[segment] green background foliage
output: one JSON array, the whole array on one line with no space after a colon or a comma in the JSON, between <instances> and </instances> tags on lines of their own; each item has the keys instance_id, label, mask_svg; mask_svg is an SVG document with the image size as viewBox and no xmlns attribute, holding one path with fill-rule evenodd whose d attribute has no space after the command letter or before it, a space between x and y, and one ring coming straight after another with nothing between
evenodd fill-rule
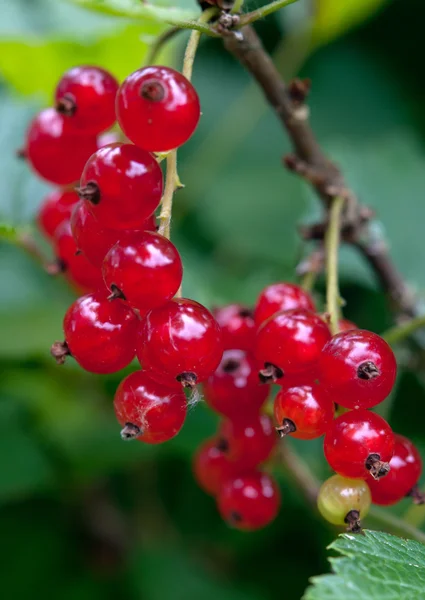
<instances>
[{"instance_id":1,"label":"green background foliage","mask_svg":"<svg viewBox=\"0 0 425 600\"><path fill-rule=\"evenodd\" d=\"M274 469L282 487L283 505L279 519L266 530L248 535L230 530L220 521L213 502L196 487L191 472L191 456L201 440L215 431L216 419L202 403L191 411L181 436L159 448L121 443L110 403L122 374L103 378L85 373L71 362L59 370L48 355L51 342L61 337L61 319L74 294L60 281L50 279L24 252L3 241L0 247L0 502L2 592L19 599L37 595L62 600L118 598L157 600L261 600L301 598L310 576L328 571L325 548L336 533L316 516L278 464ZM425 202L424 136L422 58L415 50L422 42L423 2L302 0L259 24L257 29L285 75L298 72L314 81L311 101L312 123L327 151L341 164L358 195L378 212L377 230L383 231L398 266L419 293L425 285L423 238ZM305 249L296 234L299 221L312 221L318 214L318 205L305 185L281 167L281 157L289 148L288 140L241 68L223 50L219 40L202 40L192 77L201 97L203 115L197 133L179 153L181 178L187 187L176 198L173 236L185 263L184 294L210 306L231 300L252 303L263 285L276 279L294 279L294 267ZM23 140L26 124L38 108L49 103L56 80L72 64L93 63L108 67L121 79L141 64L151 37L164 29L160 11L138 20L92 12L60 0L0 0L0 167L2 175L0 221L8 226L29 227L48 186L34 177L13 155ZM392 322L387 304L371 272L350 249L343 249L341 262L342 292L347 302L346 315L360 325L380 333ZM400 375L396 392L382 407L394 429L412 437L425 453L422 419L425 415L425 383L422 373L411 369L406 348L400 350ZM329 472L320 455L321 440L296 446L323 479ZM165 62L180 67L186 32L161 57ZM186 0L178 8L196 16L196 4ZM135 7L137 1L111 0L110 5ZM393 511L400 513L409 506L406 500ZM318 282L319 303L324 282Z\"/></svg>"}]
</instances>

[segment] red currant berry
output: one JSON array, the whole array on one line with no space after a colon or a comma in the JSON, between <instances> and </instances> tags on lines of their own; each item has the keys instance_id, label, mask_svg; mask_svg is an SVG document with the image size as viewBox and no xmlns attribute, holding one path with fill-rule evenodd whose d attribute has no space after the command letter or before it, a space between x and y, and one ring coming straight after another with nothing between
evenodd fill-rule
<instances>
[{"instance_id":1,"label":"red currant berry","mask_svg":"<svg viewBox=\"0 0 425 600\"><path fill-rule=\"evenodd\" d=\"M266 320L277 312L295 309L305 309L315 312L315 306L313 300L309 294L300 287L294 284L283 282L279 282L270 285L263 289L258 298L254 312L254 318L258 327Z\"/></svg>"},{"instance_id":2,"label":"red currant berry","mask_svg":"<svg viewBox=\"0 0 425 600\"><path fill-rule=\"evenodd\" d=\"M137 347L137 356L144 369L149 371L154 378L171 384L178 380L186 387L192 387L208 378L218 368L223 352L220 328L210 312L203 306L195 301L183 298L175 298L159 308L150 311L142 322Z\"/></svg>"},{"instance_id":3,"label":"red currant berry","mask_svg":"<svg viewBox=\"0 0 425 600\"><path fill-rule=\"evenodd\" d=\"M194 457L193 464L193 469L194 475L199 487L212 496L216 496L220 491L224 482L234 474L235 467L228 459L225 453L220 445L220 441L216 439L211 439L205 441L198 449Z\"/></svg>"},{"instance_id":4,"label":"red currant berry","mask_svg":"<svg viewBox=\"0 0 425 600\"><path fill-rule=\"evenodd\" d=\"M372 496L372 503L380 505L391 505L396 503L405 497L416 486L422 471L422 461L417 449L411 441L400 435L395 434L395 439L394 454L390 461L390 471L386 477L382 480L376 481L372 480L368 482Z\"/></svg>"},{"instance_id":5,"label":"red currant berry","mask_svg":"<svg viewBox=\"0 0 425 600\"><path fill-rule=\"evenodd\" d=\"M121 437L126 440L136 439L151 444L162 443L176 436L183 426L187 410L187 402L183 390L170 388L153 380L144 371L136 371L124 379L118 387L114 400L114 408L118 422L123 426Z\"/></svg>"},{"instance_id":6,"label":"red currant berry","mask_svg":"<svg viewBox=\"0 0 425 600\"><path fill-rule=\"evenodd\" d=\"M277 430L282 437L289 434L298 439L313 439L321 436L329 429L334 417L334 403L323 391L320 385L304 385L280 390L275 398L274 407L274 412L275 418L278 424Z\"/></svg>"},{"instance_id":7,"label":"red currant berry","mask_svg":"<svg viewBox=\"0 0 425 600\"><path fill-rule=\"evenodd\" d=\"M316 387L320 385L319 376L317 365L313 365L315 366L310 369L299 373L291 374L285 374L285 376L276 383L281 387L282 390L286 390L293 387L305 386L309 386Z\"/></svg>"},{"instance_id":8,"label":"red currant berry","mask_svg":"<svg viewBox=\"0 0 425 600\"><path fill-rule=\"evenodd\" d=\"M104 374L113 373L127 366L135 356L135 346L138 324L138 319L134 313L125 303L120 300L109 301L105 292L97 292L92 294L88 294L75 301L66 312L63 324L65 339L65 343L55 343L52 348L52 354L60 364L64 362L65 356L70 354L85 370L95 373Z\"/></svg>"},{"instance_id":9,"label":"red currant berry","mask_svg":"<svg viewBox=\"0 0 425 600\"><path fill-rule=\"evenodd\" d=\"M88 159L97 149L96 136L73 135L63 116L58 113L52 108L44 110L37 115L30 125L27 135L25 152L30 164L39 176L54 184L63 185L70 184L79 180L85 164Z\"/></svg>"},{"instance_id":10,"label":"red currant berry","mask_svg":"<svg viewBox=\"0 0 425 600\"><path fill-rule=\"evenodd\" d=\"M222 330L223 338L223 345L225 350L238 349L250 352L254 350L255 346L255 341L256 329L252 311L247 307L237 304L231 304L214 310L213 313Z\"/></svg>"},{"instance_id":11,"label":"red currant berry","mask_svg":"<svg viewBox=\"0 0 425 600\"><path fill-rule=\"evenodd\" d=\"M81 179L79 193L81 198L86 201L89 208L102 226L113 229L140 229L158 206L161 198L163 186L163 179L161 170L156 160L147 152L130 144L120 144L116 143L102 148L92 155L85 166Z\"/></svg>"},{"instance_id":12,"label":"red currant berry","mask_svg":"<svg viewBox=\"0 0 425 600\"><path fill-rule=\"evenodd\" d=\"M180 73L170 68L161 66L150 66L138 70L128 76L119 89L116 101L116 110L117 118L121 128L127 137L136 145L151 152L165 152L181 146L189 139L195 130L200 117L200 107L198 95L192 84Z\"/></svg>"},{"instance_id":13,"label":"red currant berry","mask_svg":"<svg viewBox=\"0 0 425 600\"><path fill-rule=\"evenodd\" d=\"M37 220L38 226L42 233L49 239L53 238L54 233L59 225L70 218L72 211L78 200L78 195L73 191L64 191L60 189L55 189L45 198L38 211Z\"/></svg>"},{"instance_id":14,"label":"red currant berry","mask_svg":"<svg viewBox=\"0 0 425 600\"><path fill-rule=\"evenodd\" d=\"M228 448L226 454L231 462L236 463L239 468L248 469L254 468L266 460L271 454L277 442L277 437L272 420L268 415L254 415L243 415L236 421L230 419L223 422L220 427L219 434L219 438L225 442Z\"/></svg>"},{"instance_id":15,"label":"red currant berry","mask_svg":"<svg viewBox=\"0 0 425 600\"><path fill-rule=\"evenodd\" d=\"M137 234L114 245L105 257L102 269L105 282L110 290L124 296L133 307L143 310L155 308L164 304L176 294L182 282L182 265L180 256L174 245L165 237L157 233L145 231Z\"/></svg>"},{"instance_id":16,"label":"red currant berry","mask_svg":"<svg viewBox=\"0 0 425 600\"><path fill-rule=\"evenodd\" d=\"M264 365L264 370L259 374L264 381L275 381L281 378L283 374L294 374L311 369L318 360L324 346L331 336L329 329L319 316L307 310L295 309L277 313L264 322L257 332L256 345L256 356Z\"/></svg>"},{"instance_id":17,"label":"red currant berry","mask_svg":"<svg viewBox=\"0 0 425 600\"><path fill-rule=\"evenodd\" d=\"M387 343L375 333L363 330L350 330L335 335L324 347L319 359L320 381L333 397L334 401L347 408L370 408L382 402L389 394L394 384L396 376L396 362L393 352Z\"/></svg>"},{"instance_id":18,"label":"red currant berry","mask_svg":"<svg viewBox=\"0 0 425 600\"><path fill-rule=\"evenodd\" d=\"M219 366L215 373L204 383L204 393L207 404L217 412L230 418L237 418L241 415L256 415L265 401L270 391L269 386L260 383L258 376L258 364L252 356L241 350L226 350Z\"/></svg>"},{"instance_id":19,"label":"red currant berry","mask_svg":"<svg viewBox=\"0 0 425 600\"><path fill-rule=\"evenodd\" d=\"M138 235L142 235L143 230L155 230L156 226L151 218L146 221L142 231L109 229L103 228L88 209L85 202L80 201L74 209L71 218L71 226L73 237L78 248L87 258L94 265L100 268L107 253L117 242L134 238Z\"/></svg>"},{"instance_id":20,"label":"red currant berry","mask_svg":"<svg viewBox=\"0 0 425 600\"><path fill-rule=\"evenodd\" d=\"M342 332L349 331L354 329L358 329L358 327L352 322L346 319L340 319L338 325L339 330L340 334Z\"/></svg>"},{"instance_id":21,"label":"red currant berry","mask_svg":"<svg viewBox=\"0 0 425 600\"><path fill-rule=\"evenodd\" d=\"M361 409L343 414L335 419L325 436L324 443L324 449L326 460L334 471L345 477L370 479L370 475L377 479L387 474L389 470L389 462L393 456L394 448L394 435L388 423L380 416L366 410Z\"/></svg>"},{"instance_id":22,"label":"red currant berry","mask_svg":"<svg viewBox=\"0 0 425 600\"><path fill-rule=\"evenodd\" d=\"M218 509L223 519L231 526L241 530L250 531L263 528L276 518L280 505L280 493L276 483L272 477L262 472L253 472L248 474L237 476L227 481L223 486L218 496Z\"/></svg>"},{"instance_id":23,"label":"red currant berry","mask_svg":"<svg viewBox=\"0 0 425 600\"><path fill-rule=\"evenodd\" d=\"M64 221L56 230L54 237L54 247L60 269L65 273L67 278L78 287L85 291L101 290L105 290L105 286L100 269L95 267L78 249L73 238L69 221Z\"/></svg>"},{"instance_id":24,"label":"red currant berry","mask_svg":"<svg viewBox=\"0 0 425 600\"><path fill-rule=\"evenodd\" d=\"M77 133L92 134L97 134L111 127L115 121L115 99L119 85L115 78L110 73L99 67L85 65L72 68L62 76L57 86L55 94L56 109L69 120L69 124Z\"/></svg>"}]
</instances>

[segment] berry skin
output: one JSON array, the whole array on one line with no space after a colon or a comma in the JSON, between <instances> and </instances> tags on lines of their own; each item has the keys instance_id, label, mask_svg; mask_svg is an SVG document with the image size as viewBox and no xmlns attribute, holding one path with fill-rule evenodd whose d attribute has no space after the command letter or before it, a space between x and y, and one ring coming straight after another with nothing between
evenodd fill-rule
<instances>
[{"instance_id":1,"label":"berry skin","mask_svg":"<svg viewBox=\"0 0 425 600\"><path fill-rule=\"evenodd\" d=\"M335 525L348 525L349 530L354 531L360 531L361 528L359 520L367 515L371 504L371 494L367 483L362 480L345 478L339 475L334 475L323 483L319 491L318 498L318 510L327 521Z\"/></svg>"},{"instance_id":2,"label":"berry skin","mask_svg":"<svg viewBox=\"0 0 425 600\"><path fill-rule=\"evenodd\" d=\"M42 111L34 118L29 127L27 134L25 155L33 169L39 176L52 183L59 185L68 185L79 180L85 164L88 159L97 149L96 136L78 135L73 135L65 118L51 107Z\"/></svg>"},{"instance_id":3,"label":"berry skin","mask_svg":"<svg viewBox=\"0 0 425 600\"><path fill-rule=\"evenodd\" d=\"M343 332L353 330L357 330L358 328L354 323L346 319L340 319L338 324L339 332Z\"/></svg>"},{"instance_id":4,"label":"berry skin","mask_svg":"<svg viewBox=\"0 0 425 600\"><path fill-rule=\"evenodd\" d=\"M183 386L192 388L195 384L204 381L216 370L222 357L223 352L220 328L210 312L203 306L195 301L183 298L175 298L159 308L150 311L144 319L141 324L137 347L137 356L144 369L148 370L152 377L167 384L174 384L176 380L181 382Z\"/></svg>"},{"instance_id":5,"label":"berry skin","mask_svg":"<svg viewBox=\"0 0 425 600\"><path fill-rule=\"evenodd\" d=\"M133 359L135 355L135 343L137 334L138 320L135 314L125 303L118 299L109 301L105 292L97 292L92 294L88 294L75 301L66 312L63 324L65 339L61 352L60 343L53 344L52 353L59 363L63 362L66 354L71 354L76 361L87 371L100 374L109 374L120 370L128 365Z\"/></svg>"},{"instance_id":6,"label":"berry skin","mask_svg":"<svg viewBox=\"0 0 425 600\"><path fill-rule=\"evenodd\" d=\"M104 260L102 270L106 285L112 291L118 290L126 298L130 305L141 310L149 310L163 305L175 295L181 285L183 270L180 256L174 245L165 237L157 233L145 231L121 241L114 245L109 251Z\"/></svg>"},{"instance_id":7,"label":"berry skin","mask_svg":"<svg viewBox=\"0 0 425 600\"><path fill-rule=\"evenodd\" d=\"M73 238L69 221L64 221L56 230L53 242L56 255L60 268L65 274L67 278L79 288L86 291L101 290L105 290L105 286L100 269L95 267L84 255L80 253Z\"/></svg>"},{"instance_id":8,"label":"berry skin","mask_svg":"<svg viewBox=\"0 0 425 600\"><path fill-rule=\"evenodd\" d=\"M255 347L255 341L256 329L252 311L248 308L239 304L231 304L214 310L213 314L222 330L223 338L223 345L225 350L238 349L250 352L254 351Z\"/></svg>"},{"instance_id":9,"label":"berry skin","mask_svg":"<svg viewBox=\"0 0 425 600\"><path fill-rule=\"evenodd\" d=\"M331 336L329 329L319 316L307 310L295 309L277 313L264 322L257 332L256 345L256 358L263 363L265 368L260 374L264 381L277 380L284 374L292 375L312 368L318 360L324 346Z\"/></svg>"},{"instance_id":10,"label":"berry skin","mask_svg":"<svg viewBox=\"0 0 425 600\"><path fill-rule=\"evenodd\" d=\"M282 437L288 434L295 438L302 439L313 439L321 436L329 429L334 417L334 403L324 392L322 386L314 384L281 389L278 393L275 399L274 406L274 413L276 421L278 424L277 430Z\"/></svg>"},{"instance_id":11,"label":"berry skin","mask_svg":"<svg viewBox=\"0 0 425 600\"><path fill-rule=\"evenodd\" d=\"M37 223L40 230L48 239L52 239L57 228L60 224L69 219L74 208L78 201L78 195L73 191L64 191L60 189L55 189L47 195L40 207L37 216Z\"/></svg>"},{"instance_id":12,"label":"berry skin","mask_svg":"<svg viewBox=\"0 0 425 600\"><path fill-rule=\"evenodd\" d=\"M219 493L225 481L234 475L235 466L230 462L221 448L218 440L214 439L208 439L200 446L195 454L193 461L193 470L195 478L199 486L208 494L215 496Z\"/></svg>"},{"instance_id":13,"label":"berry skin","mask_svg":"<svg viewBox=\"0 0 425 600\"><path fill-rule=\"evenodd\" d=\"M141 229L144 223L157 208L161 199L163 187L163 178L161 170L155 158L147 152L130 144L121 144L117 143L105 146L101 148L91 156L84 168L81 178L79 192L81 198L85 200L89 209L103 227L114 229Z\"/></svg>"},{"instance_id":14,"label":"berry skin","mask_svg":"<svg viewBox=\"0 0 425 600\"><path fill-rule=\"evenodd\" d=\"M422 461L419 452L412 442L403 436L395 434L395 441L394 454L390 461L390 471L384 479L379 481L368 481L372 496L372 503L380 505L391 505L396 503L405 497L414 487L417 483L421 474L422 468Z\"/></svg>"},{"instance_id":15,"label":"berry skin","mask_svg":"<svg viewBox=\"0 0 425 600\"><path fill-rule=\"evenodd\" d=\"M393 456L394 448L394 435L389 425L382 417L369 411L360 409L343 414L334 420L324 439L324 449L325 457L332 469L342 476L352 478L362 478L370 480L371 476L377 479L387 474L389 470L389 462Z\"/></svg>"},{"instance_id":16,"label":"berry skin","mask_svg":"<svg viewBox=\"0 0 425 600\"><path fill-rule=\"evenodd\" d=\"M226 481L219 494L217 500L219 512L224 520L232 527L245 531L251 531L263 528L276 518L280 505L280 492L273 478L265 473L255 471L248 474L240 475Z\"/></svg>"},{"instance_id":17,"label":"berry skin","mask_svg":"<svg viewBox=\"0 0 425 600\"><path fill-rule=\"evenodd\" d=\"M215 373L208 378L203 387L206 402L214 410L229 418L238 418L242 415L256 415L265 401L270 391L269 386L260 383L258 377L258 364L252 356L241 350L225 350L220 364Z\"/></svg>"},{"instance_id":18,"label":"berry skin","mask_svg":"<svg viewBox=\"0 0 425 600\"><path fill-rule=\"evenodd\" d=\"M141 231L127 230L119 230L103 228L88 209L85 202L81 201L74 208L71 218L71 227L73 237L78 248L92 264L101 269L104 258L109 251L117 242L133 238L143 233L143 230L155 230L156 226L153 217L149 218L145 223Z\"/></svg>"},{"instance_id":19,"label":"berry skin","mask_svg":"<svg viewBox=\"0 0 425 600\"><path fill-rule=\"evenodd\" d=\"M169 440L178 434L182 427L186 416L187 408L186 398L183 390L170 388L154 381L144 371L136 371L125 378L118 387L114 400L114 407L117 420L123 427L121 437L126 440L135 439L151 444L161 443Z\"/></svg>"},{"instance_id":20,"label":"berry skin","mask_svg":"<svg viewBox=\"0 0 425 600\"><path fill-rule=\"evenodd\" d=\"M128 76L119 89L116 100L116 112L119 125L127 137L139 147L151 152L165 152L179 147L189 139L195 130L200 117L200 107L198 95L192 84L180 73L170 68L161 66L150 66L138 70Z\"/></svg>"},{"instance_id":21,"label":"berry skin","mask_svg":"<svg viewBox=\"0 0 425 600\"><path fill-rule=\"evenodd\" d=\"M93 66L77 66L64 73L57 86L55 94L56 110L67 118L70 126L74 129L75 133L88 134L97 134L111 127L115 121L115 99L119 84L113 76L103 69Z\"/></svg>"},{"instance_id":22,"label":"berry skin","mask_svg":"<svg viewBox=\"0 0 425 600\"><path fill-rule=\"evenodd\" d=\"M370 408L382 402L389 394L394 384L396 376L396 362L393 352L387 343L378 335L369 331L356 329L343 332L334 336L324 347L319 360L320 381L332 396L335 402L347 408Z\"/></svg>"},{"instance_id":23,"label":"berry skin","mask_svg":"<svg viewBox=\"0 0 425 600\"><path fill-rule=\"evenodd\" d=\"M236 421L230 419L223 422L220 427L219 433L219 437L227 446L226 454L229 460L237 465L239 469L250 469L255 468L269 457L275 447L277 440L277 436L273 426L273 422L268 415L243 415Z\"/></svg>"},{"instance_id":24,"label":"berry skin","mask_svg":"<svg viewBox=\"0 0 425 600\"><path fill-rule=\"evenodd\" d=\"M258 298L254 311L254 317L257 328L266 320L273 315L278 312L294 309L304 309L314 312L316 309L313 301L310 295L300 287L294 284L283 282L279 282L270 285L263 289Z\"/></svg>"}]
</instances>

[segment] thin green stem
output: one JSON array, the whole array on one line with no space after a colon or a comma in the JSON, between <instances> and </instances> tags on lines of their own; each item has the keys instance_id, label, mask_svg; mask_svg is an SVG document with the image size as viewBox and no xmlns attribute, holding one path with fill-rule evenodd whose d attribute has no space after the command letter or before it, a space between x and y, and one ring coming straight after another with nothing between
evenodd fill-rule
<instances>
[{"instance_id":1,"label":"thin green stem","mask_svg":"<svg viewBox=\"0 0 425 600\"><path fill-rule=\"evenodd\" d=\"M150 47L145 59L145 65L153 65L163 47L179 33L183 30L175 26L167 30L157 37Z\"/></svg>"},{"instance_id":2,"label":"thin green stem","mask_svg":"<svg viewBox=\"0 0 425 600\"><path fill-rule=\"evenodd\" d=\"M169 152L166 158L166 177L164 193L162 199L161 210L159 218L159 233L169 239L170 237L170 229L172 210L173 195L177 187L178 176L177 173L177 151L174 150Z\"/></svg>"},{"instance_id":3,"label":"thin green stem","mask_svg":"<svg viewBox=\"0 0 425 600\"><path fill-rule=\"evenodd\" d=\"M332 334L338 333L339 327L340 301L340 297L338 281L338 253L340 238L340 227L342 211L345 199L342 197L337 197L332 200L331 207L329 213L329 223L325 238L326 256L327 289L326 298L327 311L329 315L329 321Z\"/></svg>"},{"instance_id":4,"label":"thin green stem","mask_svg":"<svg viewBox=\"0 0 425 600\"><path fill-rule=\"evenodd\" d=\"M388 344L392 345L404 341L408 337L414 333L419 329L425 327L425 315L421 315L402 324L389 329L380 336L386 340Z\"/></svg>"},{"instance_id":5,"label":"thin green stem","mask_svg":"<svg viewBox=\"0 0 425 600\"><path fill-rule=\"evenodd\" d=\"M232 15L233 14L237 14L241 12L244 2L244 0L235 0L235 1L231 10Z\"/></svg>"},{"instance_id":6,"label":"thin green stem","mask_svg":"<svg viewBox=\"0 0 425 600\"><path fill-rule=\"evenodd\" d=\"M425 544L425 534L414 526L403 519L401 519L392 514L387 510L375 506L370 509L368 519L373 521L382 526L388 531L394 534L412 539Z\"/></svg>"},{"instance_id":7,"label":"thin green stem","mask_svg":"<svg viewBox=\"0 0 425 600\"><path fill-rule=\"evenodd\" d=\"M412 504L407 510L404 514L403 519L413 527L422 527L425 521L425 505L418 505Z\"/></svg>"},{"instance_id":8,"label":"thin green stem","mask_svg":"<svg viewBox=\"0 0 425 600\"><path fill-rule=\"evenodd\" d=\"M239 22L238 27L242 27L252 23L267 16L268 15L273 13L288 5L292 4L298 0L276 0L270 3L244 15L242 15Z\"/></svg>"},{"instance_id":9,"label":"thin green stem","mask_svg":"<svg viewBox=\"0 0 425 600\"><path fill-rule=\"evenodd\" d=\"M300 284L303 289L308 292L312 292L314 288L316 280L318 276L318 273L314 271L308 271L302 276Z\"/></svg>"}]
</instances>

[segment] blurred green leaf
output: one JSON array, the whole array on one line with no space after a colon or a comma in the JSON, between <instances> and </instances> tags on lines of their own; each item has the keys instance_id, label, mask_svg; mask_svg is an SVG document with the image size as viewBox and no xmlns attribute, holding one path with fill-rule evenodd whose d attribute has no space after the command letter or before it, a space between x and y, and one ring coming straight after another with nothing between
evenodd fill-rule
<instances>
[{"instance_id":1,"label":"blurred green leaf","mask_svg":"<svg viewBox=\"0 0 425 600\"><path fill-rule=\"evenodd\" d=\"M182 21L194 19L200 14L192 0L165 1L158 3L145 3L138 0L69 0L73 3L86 8L124 17L141 18L144 20L150 20L161 23L172 23L177 20Z\"/></svg>"},{"instance_id":2,"label":"blurred green leaf","mask_svg":"<svg viewBox=\"0 0 425 600\"><path fill-rule=\"evenodd\" d=\"M343 34L349 29L358 24L376 12L388 0L315 0L314 32L315 41L320 44L327 43Z\"/></svg>"},{"instance_id":3,"label":"blurred green leaf","mask_svg":"<svg viewBox=\"0 0 425 600\"><path fill-rule=\"evenodd\" d=\"M399 600L420 600L423 596L425 585L425 546L417 542L404 540L388 534L372 531L364 531L364 535L343 534L328 547L343 556L330 559L334 574L311 578L314 585L307 590L303 600L385 600L392 598Z\"/></svg>"}]
</instances>

